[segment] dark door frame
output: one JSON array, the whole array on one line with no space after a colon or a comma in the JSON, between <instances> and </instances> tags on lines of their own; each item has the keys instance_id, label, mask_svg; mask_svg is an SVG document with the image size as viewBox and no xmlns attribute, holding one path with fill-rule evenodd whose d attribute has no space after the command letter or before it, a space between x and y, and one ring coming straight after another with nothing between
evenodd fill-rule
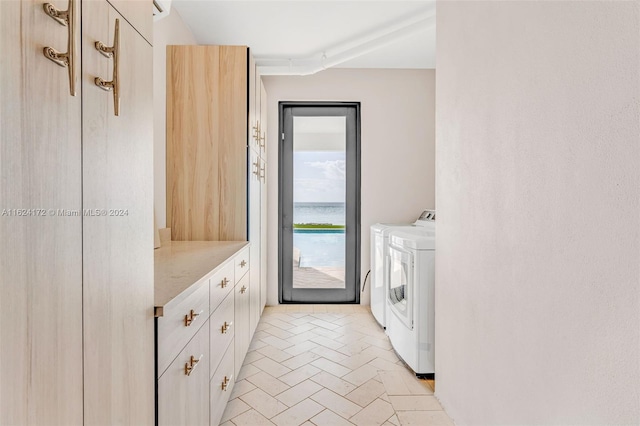
<instances>
[{"instance_id":1,"label":"dark door frame","mask_svg":"<svg viewBox=\"0 0 640 426\"><path fill-rule=\"evenodd\" d=\"M361 113L360 102L307 101L279 101L279 141L278 145L279 157L278 183L279 187L278 206L278 257L278 283L279 303L283 304L292 303L348 303L359 304L361 287L360 277L361 269L361 160ZM356 161L355 170L355 192L352 202L355 208L356 222L354 228L355 247L354 284L355 293L352 300L342 300L338 301L327 299L323 301L294 301L286 295L283 283L283 274L284 268L291 267L291 258L287 260L283 252L283 241L285 233L285 226L282 213L285 207L285 200L282 189L285 185L283 167L286 152L283 148L285 134L284 129L285 116L284 112L285 108L324 108L322 107L355 108L356 116L355 131L356 135L355 148ZM322 294L337 289L304 289L305 293L321 296Z\"/></svg>"}]
</instances>

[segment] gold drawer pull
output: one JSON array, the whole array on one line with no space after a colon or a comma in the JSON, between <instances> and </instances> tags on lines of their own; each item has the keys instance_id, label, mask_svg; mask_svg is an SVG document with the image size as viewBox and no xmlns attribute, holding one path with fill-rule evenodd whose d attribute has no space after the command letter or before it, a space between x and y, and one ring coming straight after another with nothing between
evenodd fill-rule
<instances>
[{"instance_id":1,"label":"gold drawer pull","mask_svg":"<svg viewBox=\"0 0 640 426\"><path fill-rule=\"evenodd\" d=\"M240 293L243 294L246 292L246 287L244 286L242 286L240 290Z\"/></svg>"},{"instance_id":2,"label":"gold drawer pull","mask_svg":"<svg viewBox=\"0 0 640 426\"><path fill-rule=\"evenodd\" d=\"M195 369L202 358L203 354L202 353L198 359L197 359L192 355L189 362L185 363L184 371L186 376L190 376L191 374Z\"/></svg>"},{"instance_id":3,"label":"gold drawer pull","mask_svg":"<svg viewBox=\"0 0 640 426\"><path fill-rule=\"evenodd\" d=\"M203 311L201 311L198 313L197 313L192 309L189 314L186 314L185 316L184 323L185 321L185 326L191 326L191 325Z\"/></svg>"},{"instance_id":4,"label":"gold drawer pull","mask_svg":"<svg viewBox=\"0 0 640 426\"><path fill-rule=\"evenodd\" d=\"M233 377L231 374L229 377L225 376L221 384L221 388L223 391L227 391L227 388L230 381Z\"/></svg>"},{"instance_id":5,"label":"gold drawer pull","mask_svg":"<svg viewBox=\"0 0 640 426\"><path fill-rule=\"evenodd\" d=\"M260 122L258 120L256 124L256 125L253 126L253 133L252 138L257 142L259 142L259 136L261 132L260 126Z\"/></svg>"},{"instance_id":6,"label":"gold drawer pull","mask_svg":"<svg viewBox=\"0 0 640 426\"><path fill-rule=\"evenodd\" d=\"M262 133L262 135L258 137L259 143L259 145L261 149L266 149L266 133Z\"/></svg>"},{"instance_id":7,"label":"gold drawer pull","mask_svg":"<svg viewBox=\"0 0 640 426\"><path fill-rule=\"evenodd\" d=\"M113 46L110 47L99 41L95 41L95 48L104 56L108 58L113 58L113 75L111 81L106 81L99 77L94 78L95 85L106 91L112 91L114 100L114 115L119 117L120 103L119 66L120 36L119 19L115 19L115 29Z\"/></svg>"},{"instance_id":8,"label":"gold drawer pull","mask_svg":"<svg viewBox=\"0 0 640 426\"><path fill-rule=\"evenodd\" d=\"M228 330L233 324L233 322L230 322L228 323L225 321L221 328L221 332L222 334L226 334Z\"/></svg>"},{"instance_id":9,"label":"gold drawer pull","mask_svg":"<svg viewBox=\"0 0 640 426\"><path fill-rule=\"evenodd\" d=\"M71 96L76 96L76 66L75 62L76 52L76 37L75 33L76 25L76 0L69 0L68 6L68 10L62 11L56 8L50 3L43 4L44 12L61 25L68 27L68 34L67 53L62 53L53 48L48 46L43 48L43 53L45 57L60 66L68 68L68 76Z\"/></svg>"},{"instance_id":10,"label":"gold drawer pull","mask_svg":"<svg viewBox=\"0 0 640 426\"><path fill-rule=\"evenodd\" d=\"M221 281L221 288L224 288L228 285L229 281L226 277Z\"/></svg>"},{"instance_id":11,"label":"gold drawer pull","mask_svg":"<svg viewBox=\"0 0 640 426\"><path fill-rule=\"evenodd\" d=\"M244 260L242 260L240 264L240 267L243 268L247 265L247 262Z\"/></svg>"}]
</instances>

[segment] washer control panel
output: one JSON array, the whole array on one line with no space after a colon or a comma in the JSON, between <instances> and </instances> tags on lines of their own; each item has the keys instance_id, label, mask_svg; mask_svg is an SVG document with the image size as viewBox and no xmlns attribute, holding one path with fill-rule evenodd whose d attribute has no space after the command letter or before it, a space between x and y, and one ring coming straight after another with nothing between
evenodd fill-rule
<instances>
[{"instance_id":1,"label":"washer control panel","mask_svg":"<svg viewBox=\"0 0 640 426\"><path fill-rule=\"evenodd\" d=\"M435 221L436 219L436 211L434 210L424 210L418 219L418 221Z\"/></svg>"}]
</instances>

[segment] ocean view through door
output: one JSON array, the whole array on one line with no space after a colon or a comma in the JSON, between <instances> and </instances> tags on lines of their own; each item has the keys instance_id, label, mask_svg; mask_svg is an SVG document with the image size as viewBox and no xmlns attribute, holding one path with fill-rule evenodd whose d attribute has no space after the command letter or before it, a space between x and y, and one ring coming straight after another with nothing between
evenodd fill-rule
<instances>
[{"instance_id":1,"label":"ocean view through door","mask_svg":"<svg viewBox=\"0 0 640 426\"><path fill-rule=\"evenodd\" d=\"M280 150L280 219L279 252L280 302L285 303L359 303L359 134L359 105L352 103L284 103L280 102L281 145Z\"/></svg>"}]
</instances>

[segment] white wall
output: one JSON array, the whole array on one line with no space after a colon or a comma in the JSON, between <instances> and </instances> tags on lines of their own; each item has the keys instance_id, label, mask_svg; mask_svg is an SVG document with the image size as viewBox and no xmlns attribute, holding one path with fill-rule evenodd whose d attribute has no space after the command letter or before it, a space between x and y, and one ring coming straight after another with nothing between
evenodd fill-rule
<instances>
[{"instance_id":1,"label":"white wall","mask_svg":"<svg viewBox=\"0 0 640 426\"><path fill-rule=\"evenodd\" d=\"M273 76L263 77L268 95L268 253L268 305L278 304L278 101L361 101L361 201L362 205L361 224L361 267L363 280L369 268L370 239L369 230L371 225L378 222L413 222L423 209L434 207L435 77L435 70L330 69L311 76ZM369 281L361 297L361 303L369 304Z\"/></svg>"},{"instance_id":2,"label":"white wall","mask_svg":"<svg viewBox=\"0 0 640 426\"><path fill-rule=\"evenodd\" d=\"M640 424L640 42L640 2L466 2L444 1L437 5L437 157L436 366L437 396L457 424Z\"/></svg>"},{"instance_id":3,"label":"white wall","mask_svg":"<svg viewBox=\"0 0 640 426\"><path fill-rule=\"evenodd\" d=\"M164 229L166 221L166 45L197 44L193 35L190 30L184 23L177 10L173 8L168 16L154 23L153 45L154 93L154 204L157 226Z\"/></svg>"}]
</instances>

